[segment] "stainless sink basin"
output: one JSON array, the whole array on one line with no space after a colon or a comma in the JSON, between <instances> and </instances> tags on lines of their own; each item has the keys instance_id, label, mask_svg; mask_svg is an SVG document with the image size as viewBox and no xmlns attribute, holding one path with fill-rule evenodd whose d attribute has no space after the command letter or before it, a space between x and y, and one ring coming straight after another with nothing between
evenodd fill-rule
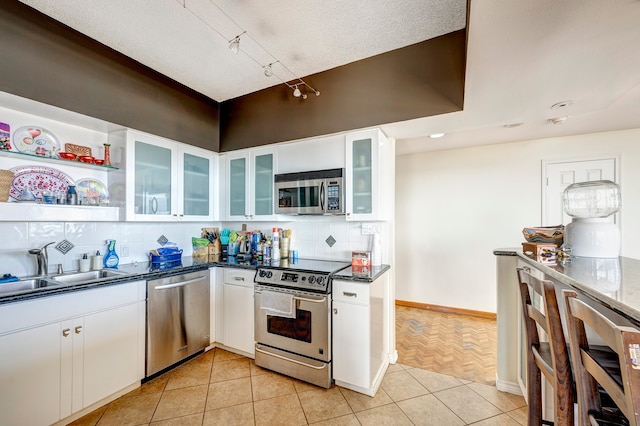
<instances>
[{"instance_id":1,"label":"stainless sink basin","mask_svg":"<svg viewBox=\"0 0 640 426\"><path fill-rule=\"evenodd\" d=\"M0 294L3 294L17 292L58 285L58 283L43 279L39 278L35 278L33 279L27 279L6 283L0 284Z\"/></svg>"},{"instance_id":2,"label":"stainless sink basin","mask_svg":"<svg viewBox=\"0 0 640 426\"><path fill-rule=\"evenodd\" d=\"M101 279L117 277L127 275L127 273L121 271L110 269L105 269L96 271L80 272L72 273L54 276L50 278L60 283L71 284L79 284L97 280Z\"/></svg>"}]
</instances>

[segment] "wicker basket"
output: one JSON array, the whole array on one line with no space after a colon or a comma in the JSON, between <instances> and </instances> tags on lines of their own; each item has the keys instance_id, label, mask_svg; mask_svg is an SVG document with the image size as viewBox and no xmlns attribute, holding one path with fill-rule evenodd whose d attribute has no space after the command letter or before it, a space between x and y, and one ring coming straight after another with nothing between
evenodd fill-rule
<instances>
[{"instance_id":1,"label":"wicker basket","mask_svg":"<svg viewBox=\"0 0 640 426\"><path fill-rule=\"evenodd\" d=\"M14 176L14 172L7 170L0 170L0 202L7 202L9 198L9 194L12 183Z\"/></svg>"}]
</instances>

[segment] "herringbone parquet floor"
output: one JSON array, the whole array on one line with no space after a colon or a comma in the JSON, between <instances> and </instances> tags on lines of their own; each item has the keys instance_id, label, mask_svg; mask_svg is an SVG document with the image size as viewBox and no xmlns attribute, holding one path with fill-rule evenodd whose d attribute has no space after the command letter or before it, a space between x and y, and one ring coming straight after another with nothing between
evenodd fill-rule
<instances>
[{"instance_id":1,"label":"herringbone parquet floor","mask_svg":"<svg viewBox=\"0 0 640 426\"><path fill-rule=\"evenodd\" d=\"M410 366L437 372L472 381L491 385L495 384L497 349L495 320L456 314L443 313L419 308L396 306L396 346L398 351L399 363Z\"/></svg>"}]
</instances>

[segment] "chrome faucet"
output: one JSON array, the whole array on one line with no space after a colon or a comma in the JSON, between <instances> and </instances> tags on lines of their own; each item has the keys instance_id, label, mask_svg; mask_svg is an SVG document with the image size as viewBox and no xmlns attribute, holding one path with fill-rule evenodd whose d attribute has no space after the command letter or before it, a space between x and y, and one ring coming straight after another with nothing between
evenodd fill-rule
<instances>
[{"instance_id":1,"label":"chrome faucet","mask_svg":"<svg viewBox=\"0 0 640 426\"><path fill-rule=\"evenodd\" d=\"M34 249L29 249L28 253L36 256L37 264L37 275L43 276L48 274L48 256L46 248L51 244L55 243L55 241L44 245L43 247Z\"/></svg>"}]
</instances>

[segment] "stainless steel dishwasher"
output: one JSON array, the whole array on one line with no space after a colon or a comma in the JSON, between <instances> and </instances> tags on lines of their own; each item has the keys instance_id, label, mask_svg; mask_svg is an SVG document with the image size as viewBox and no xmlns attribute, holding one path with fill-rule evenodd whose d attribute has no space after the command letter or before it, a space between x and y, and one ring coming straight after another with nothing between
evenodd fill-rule
<instances>
[{"instance_id":1,"label":"stainless steel dishwasher","mask_svg":"<svg viewBox=\"0 0 640 426\"><path fill-rule=\"evenodd\" d=\"M146 378L202 350L209 345L210 291L208 270L170 276L147 282L147 334L146 357Z\"/></svg>"}]
</instances>

